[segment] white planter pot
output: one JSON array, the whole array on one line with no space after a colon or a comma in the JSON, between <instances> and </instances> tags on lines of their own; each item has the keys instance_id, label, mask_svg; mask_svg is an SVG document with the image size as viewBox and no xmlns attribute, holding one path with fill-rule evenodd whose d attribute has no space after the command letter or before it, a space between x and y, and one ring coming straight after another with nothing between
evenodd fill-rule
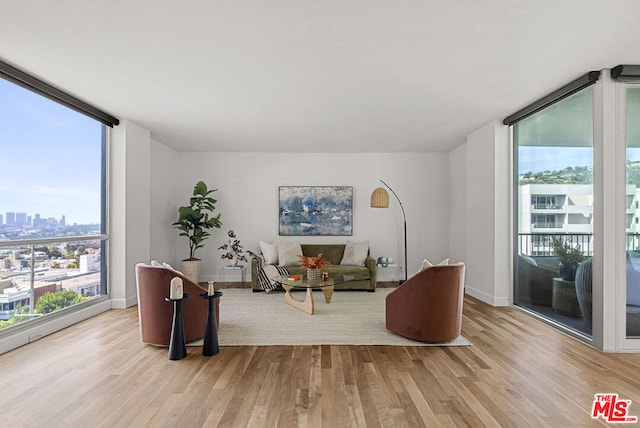
<instances>
[{"instance_id":1,"label":"white planter pot","mask_svg":"<svg viewBox=\"0 0 640 428\"><path fill-rule=\"evenodd\" d=\"M183 260L182 263L181 268L183 275L193 282L197 284L199 283L200 278L201 264L201 260Z\"/></svg>"}]
</instances>

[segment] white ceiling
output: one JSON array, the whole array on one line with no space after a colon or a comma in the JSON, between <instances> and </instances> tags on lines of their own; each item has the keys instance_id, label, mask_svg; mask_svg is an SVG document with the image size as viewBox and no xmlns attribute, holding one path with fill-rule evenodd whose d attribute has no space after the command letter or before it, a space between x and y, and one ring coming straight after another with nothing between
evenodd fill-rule
<instances>
[{"instance_id":1,"label":"white ceiling","mask_svg":"<svg viewBox=\"0 0 640 428\"><path fill-rule=\"evenodd\" d=\"M318 152L401 152L448 151L463 143L467 135L493 120L499 120L588 71L610 68L619 64L640 64L640 1L634 0L405 0L232 0L228 1L206 0L0 0L0 58L122 119L129 119L149 129L155 139L181 151Z\"/></svg>"}]
</instances>

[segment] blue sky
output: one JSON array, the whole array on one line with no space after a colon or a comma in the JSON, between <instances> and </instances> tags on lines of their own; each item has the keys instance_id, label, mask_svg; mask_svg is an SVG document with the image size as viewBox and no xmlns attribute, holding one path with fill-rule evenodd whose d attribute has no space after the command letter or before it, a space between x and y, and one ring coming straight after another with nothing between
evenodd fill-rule
<instances>
[{"instance_id":1,"label":"blue sky","mask_svg":"<svg viewBox=\"0 0 640 428\"><path fill-rule=\"evenodd\" d=\"M555 147L533 146L521 146L519 149L519 173L534 172L539 172L547 170L561 170L569 166L576 167L592 166L592 148L588 147Z\"/></svg>"},{"instance_id":2,"label":"blue sky","mask_svg":"<svg viewBox=\"0 0 640 428\"><path fill-rule=\"evenodd\" d=\"M101 157L101 124L85 116L4 80L0 78L0 213L6 222L6 212L25 212L31 216L38 212L43 218L54 217L59 220L65 214L67 224L100 223Z\"/></svg>"},{"instance_id":3,"label":"blue sky","mask_svg":"<svg viewBox=\"0 0 640 428\"><path fill-rule=\"evenodd\" d=\"M529 146L521 146L519 149L519 173L534 172L541 172L547 170L561 170L569 166L576 167L592 166L592 148L588 147L551 147ZM640 161L640 148L633 147L627 149L627 161Z\"/></svg>"}]
</instances>

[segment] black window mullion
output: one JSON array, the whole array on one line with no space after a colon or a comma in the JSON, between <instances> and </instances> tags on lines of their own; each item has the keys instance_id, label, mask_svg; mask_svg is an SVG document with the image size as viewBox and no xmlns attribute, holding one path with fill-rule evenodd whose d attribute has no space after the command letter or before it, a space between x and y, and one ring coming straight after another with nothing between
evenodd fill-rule
<instances>
[{"instance_id":1,"label":"black window mullion","mask_svg":"<svg viewBox=\"0 0 640 428\"><path fill-rule=\"evenodd\" d=\"M504 119L503 122L504 125L512 125L521 120L561 100L566 98L583 89L594 84L598 79L600 75L600 71L591 71L586 74L529 105Z\"/></svg>"},{"instance_id":2,"label":"black window mullion","mask_svg":"<svg viewBox=\"0 0 640 428\"><path fill-rule=\"evenodd\" d=\"M59 89L7 63L0 59L0 76L11 82L16 84L54 101L92 118L108 126L112 127L119 124L118 119L87 103L66 93Z\"/></svg>"}]
</instances>

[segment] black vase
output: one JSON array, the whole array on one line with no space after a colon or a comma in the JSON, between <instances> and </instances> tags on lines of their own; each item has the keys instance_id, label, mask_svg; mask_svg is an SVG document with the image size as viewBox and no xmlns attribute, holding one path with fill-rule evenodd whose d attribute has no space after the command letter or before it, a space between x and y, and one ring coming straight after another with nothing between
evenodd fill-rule
<instances>
[{"instance_id":1,"label":"black vase","mask_svg":"<svg viewBox=\"0 0 640 428\"><path fill-rule=\"evenodd\" d=\"M559 263L559 271L561 276L563 280L575 282L576 272L578 267L578 263Z\"/></svg>"}]
</instances>

